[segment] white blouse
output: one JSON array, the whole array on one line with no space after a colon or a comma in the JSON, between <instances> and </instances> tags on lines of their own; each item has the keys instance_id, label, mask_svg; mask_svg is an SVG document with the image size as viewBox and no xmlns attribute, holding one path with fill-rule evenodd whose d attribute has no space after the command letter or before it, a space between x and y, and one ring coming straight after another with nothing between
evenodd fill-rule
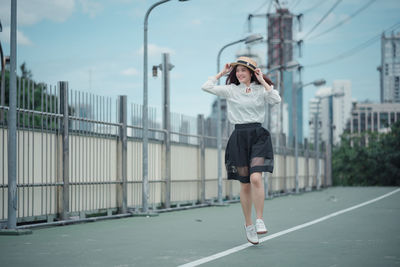
<instances>
[{"instance_id":1,"label":"white blouse","mask_svg":"<svg viewBox=\"0 0 400 267\"><path fill-rule=\"evenodd\" d=\"M277 90L273 89L268 92L263 85L252 83L250 84L249 88L244 84L234 85L236 84L222 85L216 85L217 79L214 77L210 77L202 86L202 90L224 98L227 100L227 108L228 120L233 124L237 124L252 123L256 122L263 123L265 119L265 103L273 104L277 104L281 102L281 98Z\"/></svg>"}]
</instances>

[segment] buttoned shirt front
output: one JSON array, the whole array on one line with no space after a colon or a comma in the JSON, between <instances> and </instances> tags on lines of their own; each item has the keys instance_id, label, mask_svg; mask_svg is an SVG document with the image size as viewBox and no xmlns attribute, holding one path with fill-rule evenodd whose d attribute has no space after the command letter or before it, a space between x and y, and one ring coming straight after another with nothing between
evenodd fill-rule
<instances>
[{"instance_id":1,"label":"buttoned shirt front","mask_svg":"<svg viewBox=\"0 0 400 267\"><path fill-rule=\"evenodd\" d=\"M272 104L276 104L280 103L281 99L277 90L274 89L267 91L262 84L251 83L249 87L242 83L238 85L234 84L224 85L216 85L217 79L214 77L211 77L203 84L202 89L205 91L224 98L227 100L227 110L228 120L233 124L237 124L252 123L256 122L263 123L265 119L265 103Z\"/></svg>"}]
</instances>

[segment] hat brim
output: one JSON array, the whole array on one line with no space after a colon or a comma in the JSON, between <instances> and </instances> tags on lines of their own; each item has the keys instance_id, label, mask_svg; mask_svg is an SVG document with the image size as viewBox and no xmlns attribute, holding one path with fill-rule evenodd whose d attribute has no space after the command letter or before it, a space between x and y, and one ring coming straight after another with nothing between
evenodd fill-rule
<instances>
[{"instance_id":1,"label":"hat brim","mask_svg":"<svg viewBox=\"0 0 400 267\"><path fill-rule=\"evenodd\" d=\"M241 65L246 67L253 71L255 71L256 68L257 67L249 63L234 62L230 64L232 66Z\"/></svg>"}]
</instances>

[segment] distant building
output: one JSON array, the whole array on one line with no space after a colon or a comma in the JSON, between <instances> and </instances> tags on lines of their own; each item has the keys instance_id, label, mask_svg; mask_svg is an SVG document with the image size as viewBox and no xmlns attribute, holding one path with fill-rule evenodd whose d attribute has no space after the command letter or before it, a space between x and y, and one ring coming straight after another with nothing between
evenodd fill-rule
<instances>
[{"instance_id":1,"label":"distant building","mask_svg":"<svg viewBox=\"0 0 400 267\"><path fill-rule=\"evenodd\" d=\"M335 80L332 87L324 87L317 91L317 95L322 96L320 100L317 98L312 98L309 102L309 117L310 121L309 136L310 142L313 143L315 138L314 133L314 114L317 113L317 121L319 125L318 133L319 135L319 140L327 142L329 141L329 131L332 131L332 143L336 144L340 141L340 137L346 129L346 124L351 116L352 101L351 100L351 82L346 80ZM325 97L323 96L338 94L344 94L338 97ZM328 125L331 120L332 126Z\"/></svg>"},{"instance_id":2,"label":"distant building","mask_svg":"<svg viewBox=\"0 0 400 267\"><path fill-rule=\"evenodd\" d=\"M381 38L381 65L377 68L380 73L380 99L382 103L390 102L395 103L400 103L400 32L396 34L392 33L393 35L386 37L384 32Z\"/></svg>"},{"instance_id":3,"label":"distant building","mask_svg":"<svg viewBox=\"0 0 400 267\"><path fill-rule=\"evenodd\" d=\"M340 140L340 136L342 135L346 128L346 122L350 119L351 115L352 104L351 93L351 82L348 80L337 80L333 82L333 93L341 93L345 94L341 97L333 97L332 101L333 103L332 112L333 110L333 130L332 132L333 144L337 144Z\"/></svg>"},{"instance_id":4,"label":"distant building","mask_svg":"<svg viewBox=\"0 0 400 267\"><path fill-rule=\"evenodd\" d=\"M318 104L319 100L317 98L313 98L309 100L309 142L314 144L315 142L315 118L315 114L317 114L317 124L320 124L321 120L321 112L318 112ZM318 140L322 140L321 133L321 131L317 131L317 134L319 134Z\"/></svg>"},{"instance_id":5,"label":"distant building","mask_svg":"<svg viewBox=\"0 0 400 267\"><path fill-rule=\"evenodd\" d=\"M400 120L400 103L360 103L354 102L352 106L351 118L347 125L347 130L351 133L361 133L366 131L377 132L386 132L391 125L399 120Z\"/></svg>"}]
</instances>

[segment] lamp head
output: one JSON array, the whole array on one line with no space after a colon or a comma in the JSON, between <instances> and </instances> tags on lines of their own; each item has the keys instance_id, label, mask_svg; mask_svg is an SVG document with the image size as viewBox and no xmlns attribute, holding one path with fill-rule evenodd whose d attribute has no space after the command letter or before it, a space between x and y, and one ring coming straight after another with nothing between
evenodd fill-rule
<instances>
[{"instance_id":1,"label":"lamp head","mask_svg":"<svg viewBox=\"0 0 400 267\"><path fill-rule=\"evenodd\" d=\"M263 36L259 34L254 34L252 35L251 35L245 38L245 44L253 43L259 41L263 40Z\"/></svg>"},{"instance_id":2,"label":"lamp head","mask_svg":"<svg viewBox=\"0 0 400 267\"><path fill-rule=\"evenodd\" d=\"M283 66L285 70L286 69L291 69L301 67L301 65L296 61L291 61L289 62L285 65Z\"/></svg>"},{"instance_id":3,"label":"lamp head","mask_svg":"<svg viewBox=\"0 0 400 267\"><path fill-rule=\"evenodd\" d=\"M318 79L320 80L315 80L313 83L314 86L321 86L326 84L326 80L324 79Z\"/></svg>"}]
</instances>

